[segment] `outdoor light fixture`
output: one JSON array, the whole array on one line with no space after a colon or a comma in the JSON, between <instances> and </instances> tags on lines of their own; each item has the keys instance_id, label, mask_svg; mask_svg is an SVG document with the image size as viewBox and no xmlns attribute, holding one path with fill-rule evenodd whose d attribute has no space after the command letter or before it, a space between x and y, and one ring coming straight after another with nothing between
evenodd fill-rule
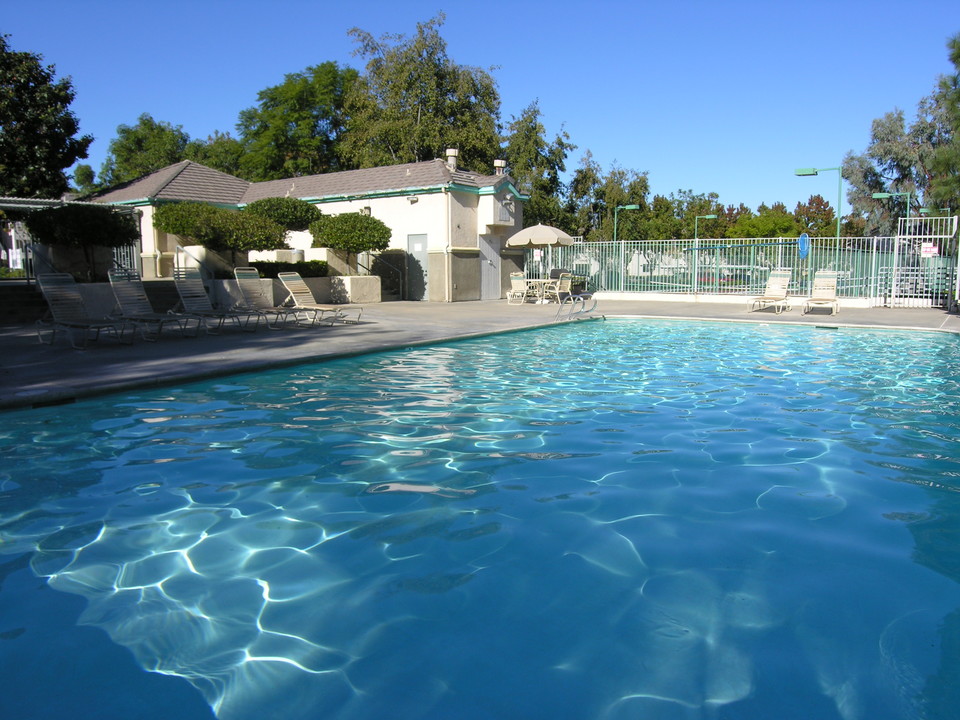
<instances>
[{"instance_id":1,"label":"outdoor light fixture","mask_svg":"<svg viewBox=\"0 0 960 720\"><path fill-rule=\"evenodd\" d=\"M841 231L841 223L842 183L842 167L834 167L830 168L801 168L795 170L795 176L817 176L819 172L830 171L838 171L838 200L836 210L837 221L836 226L837 249L839 249L839 242Z\"/></svg>"},{"instance_id":2,"label":"outdoor light fixture","mask_svg":"<svg viewBox=\"0 0 960 720\"><path fill-rule=\"evenodd\" d=\"M715 214L708 214L706 215L695 216L695 233L694 240L698 239L698 219L716 219L718 216Z\"/></svg>"},{"instance_id":3,"label":"outdoor light fixture","mask_svg":"<svg viewBox=\"0 0 960 720\"><path fill-rule=\"evenodd\" d=\"M871 195L875 199L886 199L899 196L906 196L906 217L908 221L910 217L910 192L878 192Z\"/></svg>"},{"instance_id":4,"label":"outdoor light fixture","mask_svg":"<svg viewBox=\"0 0 960 720\"><path fill-rule=\"evenodd\" d=\"M613 239L615 243L617 241L618 219L618 214L619 210L637 210L641 207L637 204L631 204L629 205L623 205L615 207L615 217Z\"/></svg>"}]
</instances>

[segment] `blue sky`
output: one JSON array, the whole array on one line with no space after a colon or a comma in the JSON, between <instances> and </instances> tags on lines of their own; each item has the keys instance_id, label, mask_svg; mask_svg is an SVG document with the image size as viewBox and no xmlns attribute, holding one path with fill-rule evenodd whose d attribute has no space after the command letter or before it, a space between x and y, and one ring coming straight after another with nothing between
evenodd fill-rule
<instances>
[{"instance_id":1,"label":"blue sky","mask_svg":"<svg viewBox=\"0 0 960 720\"><path fill-rule=\"evenodd\" d=\"M609 0L499 3L379 2L168 0L161 2L91 0L4 2L0 24L14 50L37 52L63 76L71 76L77 95L73 108L84 132L96 136L88 162L98 171L119 124L133 124L142 112L181 127L193 138L205 138L216 130L234 133L239 111L255 105L258 91L281 82L285 75L328 60L363 69L347 30L356 26L377 36L387 33L415 34L416 24L444 11L448 17L441 31L453 61L492 70L500 90L504 124L538 99L550 138L564 128L577 148L568 159L568 171L576 168L587 149L604 170L617 166L648 173L652 192L666 195L681 190L718 193L722 203L750 206L781 201L790 209L816 192L836 204L837 174L795 178L796 167L837 167L848 151L861 152L868 146L871 121L898 107L914 118L918 100L931 93L939 76L951 71L945 42L960 30L957 0L916 0L912 2L840 0L618 2Z\"/></svg>"}]
</instances>

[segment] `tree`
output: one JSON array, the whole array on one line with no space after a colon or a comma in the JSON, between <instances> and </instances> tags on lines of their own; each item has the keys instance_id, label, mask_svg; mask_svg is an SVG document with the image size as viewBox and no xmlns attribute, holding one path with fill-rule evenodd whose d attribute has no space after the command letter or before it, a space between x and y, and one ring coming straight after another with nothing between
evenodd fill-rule
<instances>
[{"instance_id":1,"label":"tree","mask_svg":"<svg viewBox=\"0 0 960 720\"><path fill-rule=\"evenodd\" d=\"M82 250L91 278L96 275L94 247L118 247L134 243L140 239L139 228L132 215L120 213L107 206L74 204L32 211L26 218L27 229L37 242L47 245L78 248Z\"/></svg>"},{"instance_id":2,"label":"tree","mask_svg":"<svg viewBox=\"0 0 960 720\"><path fill-rule=\"evenodd\" d=\"M348 31L358 44L355 54L367 60L365 72L348 90L346 100L348 131L342 136L339 149L342 159L352 167L373 167L442 158L446 148L457 148L462 166L478 172L489 172L499 150L499 96L493 77L485 70L456 64L447 55L446 44L438 31L445 18L442 13L425 23L418 23L416 37L387 34L378 39L357 27Z\"/></svg>"},{"instance_id":3,"label":"tree","mask_svg":"<svg viewBox=\"0 0 960 720\"><path fill-rule=\"evenodd\" d=\"M592 154L588 149L581 158L580 166L576 169L570 182L567 201L567 210L573 224L569 230L572 234L585 237L595 228L599 227L602 205L597 198L601 184L602 170L593 158Z\"/></svg>"},{"instance_id":4,"label":"tree","mask_svg":"<svg viewBox=\"0 0 960 720\"><path fill-rule=\"evenodd\" d=\"M568 212L573 216L574 232L590 241L612 240L614 235L614 225L617 224L617 239L642 240L644 219L649 210L648 200L649 186L647 174L621 168L616 164L604 175L588 150L581 161L581 167L576 170L570 184L568 203ZM616 207L625 205L637 205L639 209L617 212Z\"/></svg>"},{"instance_id":5,"label":"tree","mask_svg":"<svg viewBox=\"0 0 960 720\"><path fill-rule=\"evenodd\" d=\"M257 106L241 111L237 127L244 152L240 162L240 176L252 181L262 181L323 173L343 169L336 151L347 123L344 105L347 90L356 81L357 73L353 68L341 68L334 62L326 62L320 65L308 67L305 71L286 75L283 83L260 91Z\"/></svg>"},{"instance_id":6,"label":"tree","mask_svg":"<svg viewBox=\"0 0 960 720\"><path fill-rule=\"evenodd\" d=\"M834 236L836 232L836 215L833 208L820 194L810 196L809 200L805 203L798 202L794 211L794 216L801 231L815 237L823 237Z\"/></svg>"},{"instance_id":7,"label":"tree","mask_svg":"<svg viewBox=\"0 0 960 720\"><path fill-rule=\"evenodd\" d=\"M215 131L213 135L208 137L206 141L192 140L188 143L185 149L185 158L206 166L234 176L241 176L241 159L244 153L244 148L241 142L227 133L226 134Z\"/></svg>"},{"instance_id":8,"label":"tree","mask_svg":"<svg viewBox=\"0 0 960 720\"><path fill-rule=\"evenodd\" d=\"M78 192L85 195L94 192L97 188L94 169L88 164L77 164L74 170L73 180L75 188Z\"/></svg>"},{"instance_id":9,"label":"tree","mask_svg":"<svg viewBox=\"0 0 960 720\"><path fill-rule=\"evenodd\" d=\"M908 126L904 111L897 109L872 122L870 143L866 151L859 155L848 153L844 160L842 172L850 187L848 198L855 213L866 219L865 226L867 234L896 235L898 218L906 214L905 204L908 192L912 215L927 202L932 180L937 175L934 159L939 148L950 144L952 135L949 124L945 93L936 90L932 95L924 98L919 102L916 118ZM904 194L881 200L873 198L873 194L878 192Z\"/></svg>"},{"instance_id":10,"label":"tree","mask_svg":"<svg viewBox=\"0 0 960 720\"><path fill-rule=\"evenodd\" d=\"M677 215L681 220L681 226L677 235L667 236L673 238L714 237L723 237L728 226L723 207L719 202L719 197L717 193L695 193L691 190L681 190L671 196ZM716 215L716 218L705 218L706 215Z\"/></svg>"},{"instance_id":11,"label":"tree","mask_svg":"<svg viewBox=\"0 0 960 720\"><path fill-rule=\"evenodd\" d=\"M569 143L569 135L562 130L551 143L547 142L538 102L534 101L517 118L513 118L508 127L509 134L506 140L505 155L510 174L516 182L519 190L530 196L524 207L524 223L528 226L543 223L558 226L565 224L562 196L563 186L560 175L566 170L565 163L568 153L577 147Z\"/></svg>"},{"instance_id":12,"label":"tree","mask_svg":"<svg viewBox=\"0 0 960 720\"><path fill-rule=\"evenodd\" d=\"M100 172L100 186L107 187L130 181L185 159L187 146L190 139L180 126L174 126L167 122L154 120L150 114L144 113L139 116L137 124L132 126L120 125L117 129L117 137L109 143L107 157Z\"/></svg>"},{"instance_id":13,"label":"tree","mask_svg":"<svg viewBox=\"0 0 960 720\"><path fill-rule=\"evenodd\" d=\"M78 136L79 123L69 108L75 96L70 78L55 80L55 65L43 66L39 54L12 51L7 40L8 35L0 35L0 195L9 196L59 198L68 188L69 182L65 171L79 159L85 158L93 137L89 135Z\"/></svg>"},{"instance_id":14,"label":"tree","mask_svg":"<svg viewBox=\"0 0 960 720\"><path fill-rule=\"evenodd\" d=\"M949 129L949 137L945 137L934 150L930 164L933 176L931 180L930 192L932 204L938 208L947 208L955 212L960 206L960 33L948 41L949 56L956 72L942 78L939 85L939 93L943 103L945 123Z\"/></svg>"},{"instance_id":15,"label":"tree","mask_svg":"<svg viewBox=\"0 0 960 720\"><path fill-rule=\"evenodd\" d=\"M762 204L758 209L757 214L743 215L727 230L727 237L742 238L798 237L801 231L796 219L787 209L784 204L779 202L769 206Z\"/></svg>"}]
</instances>

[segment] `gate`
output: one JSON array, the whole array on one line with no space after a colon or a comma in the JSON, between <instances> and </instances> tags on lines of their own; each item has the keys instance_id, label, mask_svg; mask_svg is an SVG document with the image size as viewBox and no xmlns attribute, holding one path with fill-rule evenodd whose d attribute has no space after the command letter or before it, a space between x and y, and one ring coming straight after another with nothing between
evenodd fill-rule
<instances>
[{"instance_id":1,"label":"gate","mask_svg":"<svg viewBox=\"0 0 960 720\"><path fill-rule=\"evenodd\" d=\"M889 307L906 307L915 308L948 307L952 297L956 297L954 290L957 250L956 242L957 216L949 217L924 217L900 218L897 237L890 239L892 245L887 253L880 253L883 260L877 272L879 294L882 304Z\"/></svg>"}]
</instances>

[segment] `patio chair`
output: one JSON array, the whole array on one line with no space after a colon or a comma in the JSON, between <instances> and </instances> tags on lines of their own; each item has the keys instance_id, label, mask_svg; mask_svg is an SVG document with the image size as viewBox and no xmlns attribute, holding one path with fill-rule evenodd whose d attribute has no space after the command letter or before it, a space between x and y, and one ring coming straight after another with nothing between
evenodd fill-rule
<instances>
[{"instance_id":1,"label":"patio chair","mask_svg":"<svg viewBox=\"0 0 960 720\"><path fill-rule=\"evenodd\" d=\"M236 322L238 329L253 333L258 328L261 315L256 312L218 309L213 306L202 279L200 272L197 268L181 267L174 270L174 280L180 300L179 307L190 316L198 318L205 326L209 334L218 334L226 321Z\"/></svg>"},{"instance_id":2,"label":"patio chair","mask_svg":"<svg viewBox=\"0 0 960 720\"><path fill-rule=\"evenodd\" d=\"M763 309L768 306L773 306L775 313L780 314L786 309L790 309L787 299L788 287L792 273L792 269L783 269L779 270L772 270L769 275L763 296L753 298L750 310Z\"/></svg>"},{"instance_id":3,"label":"patio chair","mask_svg":"<svg viewBox=\"0 0 960 720\"><path fill-rule=\"evenodd\" d=\"M572 279L572 274L568 273L561 273L558 277L555 282L549 283L544 286L543 295L544 299L549 302L553 302L562 303L565 299L571 295Z\"/></svg>"},{"instance_id":4,"label":"patio chair","mask_svg":"<svg viewBox=\"0 0 960 720\"><path fill-rule=\"evenodd\" d=\"M243 267L234 269L235 280L242 299L232 310L254 313L264 318L269 328L274 329L283 329L288 321L292 318L297 326L306 325L311 326L316 323L316 312L292 307L277 306L266 292L257 269L252 267ZM272 315L273 322L268 321Z\"/></svg>"},{"instance_id":5,"label":"patio chair","mask_svg":"<svg viewBox=\"0 0 960 720\"><path fill-rule=\"evenodd\" d=\"M814 277L811 295L805 302L802 311L803 315L811 310L813 305L821 305L830 306L832 316L840 311L837 296L837 283L838 275L837 271L817 270Z\"/></svg>"},{"instance_id":6,"label":"patio chair","mask_svg":"<svg viewBox=\"0 0 960 720\"><path fill-rule=\"evenodd\" d=\"M279 272L278 277L288 293L283 305L316 313L316 322L329 321L331 325L336 322L347 323L359 323L363 310L362 306L343 304L324 304L318 303L308 285L297 272Z\"/></svg>"},{"instance_id":7,"label":"patio chair","mask_svg":"<svg viewBox=\"0 0 960 720\"><path fill-rule=\"evenodd\" d=\"M153 342L160 338L165 325L175 325L183 336L191 318L182 314L156 312L151 304L139 275L136 271L123 268L113 268L108 271L108 278L119 308L120 316L130 321L135 327L140 329L141 337L145 340ZM199 333L199 320L197 320L197 331L194 335Z\"/></svg>"},{"instance_id":8,"label":"patio chair","mask_svg":"<svg viewBox=\"0 0 960 720\"><path fill-rule=\"evenodd\" d=\"M123 318L91 315L86 308L82 295L71 274L65 273L42 273L37 275L37 283L49 307L49 317L37 321L37 330L39 341L50 345L54 342L58 330L65 330L70 336L72 346L77 349L85 349L92 333L94 340L98 340L101 332L112 333L118 341L128 344L132 343L132 330L129 339L125 338L128 321ZM43 334L49 330L49 339L45 340Z\"/></svg>"},{"instance_id":9,"label":"patio chair","mask_svg":"<svg viewBox=\"0 0 960 720\"><path fill-rule=\"evenodd\" d=\"M528 284L522 272L515 272L510 274L511 287L507 292L507 303L515 305L537 300L538 298L535 288Z\"/></svg>"}]
</instances>

